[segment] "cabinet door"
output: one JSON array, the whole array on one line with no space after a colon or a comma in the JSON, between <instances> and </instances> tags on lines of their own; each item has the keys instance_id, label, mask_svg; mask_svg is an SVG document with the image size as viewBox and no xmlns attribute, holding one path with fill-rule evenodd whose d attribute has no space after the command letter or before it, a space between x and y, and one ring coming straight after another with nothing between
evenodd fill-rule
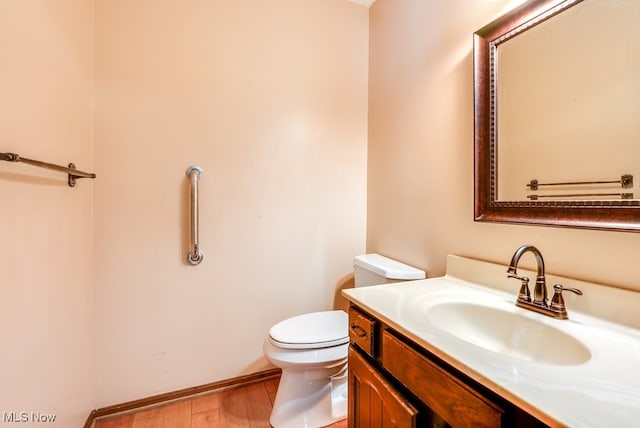
<instances>
[{"instance_id":1,"label":"cabinet door","mask_svg":"<svg viewBox=\"0 0 640 428\"><path fill-rule=\"evenodd\" d=\"M452 426L459 428L491 428L503 426L504 410L443 369L390 333L386 330L383 334L383 367L417 396L423 402Z\"/></svg>"},{"instance_id":2,"label":"cabinet door","mask_svg":"<svg viewBox=\"0 0 640 428\"><path fill-rule=\"evenodd\" d=\"M349 414L348 419L350 428L399 428L416 427L417 410L400 395L373 367L350 345L349 350Z\"/></svg>"}]
</instances>

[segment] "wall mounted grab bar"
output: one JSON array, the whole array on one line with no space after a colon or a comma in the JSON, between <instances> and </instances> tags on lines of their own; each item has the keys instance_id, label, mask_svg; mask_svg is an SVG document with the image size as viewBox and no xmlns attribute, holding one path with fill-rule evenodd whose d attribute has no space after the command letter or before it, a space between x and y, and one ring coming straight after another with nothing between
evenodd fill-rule
<instances>
[{"instance_id":1,"label":"wall mounted grab bar","mask_svg":"<svg viewBox=\"0 0 640 428\"><path fill-rule=\"evenodd\" d=\"M0 153L0 160L4 160L10 162L19 162L28 164L39 167L62 172L68 174L68 185L71 187L75 187L77 178L96 178L96 174L92 173L89 173L75 169L76 167L74 163L69 163L67 168L65 167L49 163L22 157L20 155L13 153Z\"/></svg>"},{"instance_id":2,"label":"wall mounted grab bar","mask_svg":"<svg viewBox=\"0 0 640 428\"><path fill-rule=\"evenodd\" d=\"M197 265L201 263L205 255L199 250L199 195L198 184L203 172L202 168L198 166L190 166L186 171L186 175L189 177L191 185L190 200L190 217L191 245L186 257L189 264L193 265Z\"/></svg>"},{"instance_id":3,"label":"wall mounted grab bar","mask_svg":"<svg viewBox=\"0 0 640 428\"><path fill-rule=\"evenodd\" d=\"M569 186L582 185L605 184L620 184L622 188L633 188L633 175L629 174L624 174L626 175L622 175L620 180L600 181L588 181L568 182L546 183L539 183L537 179L533 179L526 185L532 190L538 190L539 187L544 186Z\"/></svg>"}]
</instances>

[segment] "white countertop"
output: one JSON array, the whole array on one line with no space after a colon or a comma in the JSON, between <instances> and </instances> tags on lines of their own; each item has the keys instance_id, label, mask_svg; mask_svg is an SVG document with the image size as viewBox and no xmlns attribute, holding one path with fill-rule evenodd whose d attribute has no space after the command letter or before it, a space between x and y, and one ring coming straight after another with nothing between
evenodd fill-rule
<instances>
[{"instance_id":1,"label":"white countertop","mask_svg":"<svg viewBox=\"0 0 640 428\"><path fill-rule=\"evenodd\" d=\"M456 276L448 275L437 278L343 290L345 297L475 380L521 407L549 425L564 425L574 427L640 427L640 330L575 311L567 301L570 320L558 320L514 306L519 283L512 282L514 291L510 293L463 279L456 268ZM573 365L556 365L541 363L504 355L472 344L436 327L428 318L428 310L439 303L452 301L479 304L526 316L544 325L553 327L572 336L588 348L592 356L585 362ZM454 263L476 263L470 259L455 258ZM505 270L500 267L500 274L506 277Z\"/></svg>"}]
</instances>

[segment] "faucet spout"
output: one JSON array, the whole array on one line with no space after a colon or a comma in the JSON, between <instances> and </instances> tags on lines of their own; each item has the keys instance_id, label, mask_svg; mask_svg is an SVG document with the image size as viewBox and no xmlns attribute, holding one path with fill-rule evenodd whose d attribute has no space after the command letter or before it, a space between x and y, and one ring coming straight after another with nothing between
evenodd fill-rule
<instances>
[{"instance_id":1,"label":"faucet spout","mask_svg":"<svg viewBox=\"0 0 640 428\"><path fill-rule=\"evenodd\" d=\"M512 258L507 271L511 277L517 277L517 266L521 257L526 253L530 252L534 255L537 265L537 275L533 295L533 305L547 307L547 293L544 261L541 253L535 246L526 244L517 249Z\"/></svg>"}]
</instances>

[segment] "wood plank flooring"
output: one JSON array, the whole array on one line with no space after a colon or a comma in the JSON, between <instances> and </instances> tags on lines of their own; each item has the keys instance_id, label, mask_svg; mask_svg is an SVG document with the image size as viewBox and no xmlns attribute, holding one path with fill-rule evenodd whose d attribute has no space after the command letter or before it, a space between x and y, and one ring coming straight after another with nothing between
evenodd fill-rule
<instances>
[{"instance_id":1,"label":"wood plank flooring","mask_svg":"<svg viewBox=\"0 0 640 428\"><path fill-rule=\"evenodd\" d=\"M270 428L269 418L280 377L276 377L259 382L231 388L162 406L114 417L103 419L96 422L95 428ZM347 428L347 421L343 420L327 428Z\"/></svg>"}]
</instances>

